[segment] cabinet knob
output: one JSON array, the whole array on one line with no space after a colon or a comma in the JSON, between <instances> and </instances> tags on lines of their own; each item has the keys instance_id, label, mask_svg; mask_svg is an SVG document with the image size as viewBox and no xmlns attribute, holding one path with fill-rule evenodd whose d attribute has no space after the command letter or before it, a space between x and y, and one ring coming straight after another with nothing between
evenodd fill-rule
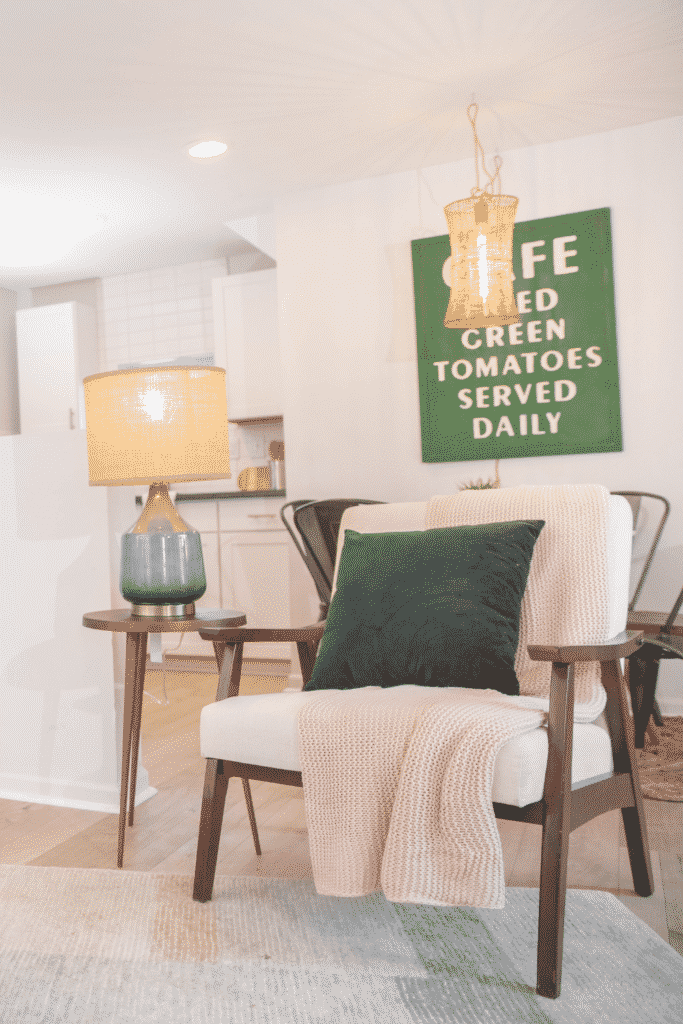
<instances>
[{"instance_id":1,"label":"cabinet knob","mask_svg":"<svg viewBox=\"0 0 683 1024\"><path fill-rule=\"evenodd\" d=\"M261 514L247 514L249 518L263 518L261 517L275 518L276 513L263 513Z\"/></svg>"},{"instance_id":2,"label":"cabinet knob","mask_svg":"<svg viewBox=\"0 0 683 1024\"><path fill-rule=\"evenodd\" d=\"M71 407L69 410L69 425L70 429L75 429L74 416L74 411Z\"/></svg>"}]
</instances>

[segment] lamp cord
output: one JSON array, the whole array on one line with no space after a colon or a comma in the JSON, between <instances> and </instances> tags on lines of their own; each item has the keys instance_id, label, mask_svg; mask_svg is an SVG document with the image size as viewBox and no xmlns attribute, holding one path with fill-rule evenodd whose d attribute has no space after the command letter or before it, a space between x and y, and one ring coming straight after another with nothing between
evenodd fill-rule
<instances>
[{"instance_id":1,"label":"lamp cord","mask_svg":"<svg viewBox=\"0 0 683 1024\"><path fill-rule=\"evenodd\" d=\"M476 119L479 108L477 102L472 102L467 109L467 115L472 127L475 146L475 157L476 187L471 190L471 195L478 195L484 193L495 194L495 185L496 179L498 184L498 193L500 196L502 185L500 175L500 168L502 165L502 158L498 155L494 156L495 171L493 175L489 173L485 165L485 156L483 148L477 134L476 127ZM489 179L487 187L480 189L479 184L479 159L481 159L482 169ZM469 113L474 108L473 114Z\"/></svg>"},{"instance_id":2,"label":"lamp cord","mask_svg":"<svg viewBox=\"0 0 683 1024\"><path fill-rule=\"evenodd\" d=\"M156 703L166 706L169 706L170 702L167 695L166 686L166 655L168 652L164 651L162 654L162 686L164 699L162 700L157 697L149 691L145 690L142 692ZM175 647L170 649L171 652L178 650L183 642L184 636L184 632L181 632L179 642Z\"/></svg>"},{"instance_id":3,"label":"lamp cord","mask_svg":"<svg viewBox=\"0 0 683 1024\"><path fill-rule=\"evenodd\" d=\"M493 157L495 170L492 176L488 171L485 164L485 154L476 130L476 119L478 112L478 104L474 101L467 107L467 115L472 127L475 146L475 159L476 187L471 190L471 195L479 195L484 193L493 195L497 184L497 194L500 195L502 190L502 183L500 175L500 171L503 161L501 156L497 154ZM417 171L418 183L418 213L420 229L422 230L423 225L422 202L421 198L420 177L426 185L434 205L438 205L421 166ZM488 179L487 187L482 190L479 186L479 160L481 160L482 168ZM469 113L473 108L473 114Z\"/></svg>"}]
</instances>

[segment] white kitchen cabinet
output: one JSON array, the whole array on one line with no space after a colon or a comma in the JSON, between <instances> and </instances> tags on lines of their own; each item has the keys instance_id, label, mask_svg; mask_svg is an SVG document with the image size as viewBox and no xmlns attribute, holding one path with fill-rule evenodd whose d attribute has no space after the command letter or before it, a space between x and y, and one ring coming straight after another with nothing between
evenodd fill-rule
<instances>
[{"instance_id":1,"label":"white kitchen cabinet","mask_svg":"<svg viewBox=\"0 0 683 1024\"><path fill-rule=\"evenodd\" d=\"M218 530L222 533L227 532L239 532L257 530L285 530L279 512L284 502L282 498L275 498L253 497L249 496L239 499L229 499L218 502Z\"/></svg>"},{"instance_id":2,"label":"white kitchen cabinet","mask_svg":"<svg viewBox=\"0 0 683 1024\"><path fill-rule=\"evenodd\" d=\"M222 602L219 544L217 531L206 533L201 531L202 550L207 584L206 594L196 601L196 608L205 610L227 608ZM161 647L163 652L177 656L197 657L213 659L215 656L212 642L203 640L196 631L186 633L169 633L161 634ZM211 665L206 670L215 672L215 666Z\"/></svg>"},{"instance_id":3,"label":"white kitchen cabinet","mask_svg":"<svg viewBox=\"0 0 683 1024\"><path fill-rule=\"evenodd\" d=\"M300 609L303 590L312 588L302 561L279 517L282 499L251 498L177 503L179 514L192 526L200 531L208 590L196 605L204 609L235 609L245 612L249 626L275 627L314 621L317 617L317 603L303 599L305 610ZM179 648L177 634L163 634L162 649L170 655L175 647L177 655L214 658L212 642L202 640L198 634L186 633ZM244 655L247 660L288 661L294 656L294 672L299 671L296 650L290 643L255 643L245 646Z\"/></svg>"},{"instance_id":4,"label":"white kitchen cabinet","mask_svg":"<svg viewBox=\"0 0 683 1024\"><path fill-rule=\"evenodd\" d=\"M249 626L282 627L290 625L290 563L289 534L284 530L258 530L220 533L220 555L223 595L226 606L244 610ZM250 643L245 648L244 655L251 659L289 659L291 644L287 643Z\"/></svg>"},{"instance_id":5,"label":"white kitchen cabinet","mask_svg":"<svg viewBox=\"0 0 683 1024\"><path fill-rule=\"evenodd\" d=\"M20 411L20 429L22 434L50 433L86 428L82 378L99 371L97 339L96 314L93 308L77 302L69 302L17 311L17 349Z\"/></svg>"},{"instance_id":6,"label":"white kitchen cabinet","mask_svg":"<svg viewBox=\"0 0 683 1024\"><path fill-rule=\"evenodd\" d=\"M204 595L196 603L198 608L207 609L218 609L225 607L222 603L221 577L219 543L219 536L216 532L208 533L201 532L201 538L204 564L207 583L207 589ZM212 647L209 643L208 648L209 655L213 651ZM200 643L206 643L199 638L197 633Z\"/></svg>"},{"instance_id":7,"label":"white kitchen cabinet","mask_svg":"<svg viewBox=\"0 0 683 1024\"><path fill-rule=\"evenodd\" d=\"M250 272L213 279L213 299L215 354L215 365L226 368L226 384L229 419L236 420L283 415L283 400L282 367L279 348L276 269Z\"/></svg>"},{"instance_id":8,"label":"white kitchen cabinet","mask_svg":"<svg viewBox=\"0 0 683 1024\"><path fill-rule=\"evenodd\" d=\"M180 516L193 528L200 532L207 588L203 596L196 601L197 608L206 610L226 608L222 601L222 593L218 526L217 502L206 501L196 502L177 502L176 507ZM215 653L211 642L202 640L198 633L189 632L180 634L174 633L161 634L161 647L164 652L189 656L213 658Z\"/></svg>"}]
</instances>

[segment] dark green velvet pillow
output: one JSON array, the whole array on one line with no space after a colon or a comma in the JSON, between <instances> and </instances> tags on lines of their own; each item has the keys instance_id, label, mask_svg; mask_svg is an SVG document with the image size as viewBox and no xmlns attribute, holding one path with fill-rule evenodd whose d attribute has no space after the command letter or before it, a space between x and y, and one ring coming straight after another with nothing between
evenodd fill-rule
<instances>
[{"instance_id":1,"label":"dark green velvet pillow","mask_svg":"<svg viewBox=\"0 0 683 1024\"><path fill-rule=\"evenodd\" d=\"M345 534L336 587L312 677L303 690L360 688L370 685L388 687L406 684L492 689L518 696L519 684L514 667L519 635L520 609L535 543L545 521L530 520L419 531L364 534L348 529Z\"/></svg>"}]
</instances>

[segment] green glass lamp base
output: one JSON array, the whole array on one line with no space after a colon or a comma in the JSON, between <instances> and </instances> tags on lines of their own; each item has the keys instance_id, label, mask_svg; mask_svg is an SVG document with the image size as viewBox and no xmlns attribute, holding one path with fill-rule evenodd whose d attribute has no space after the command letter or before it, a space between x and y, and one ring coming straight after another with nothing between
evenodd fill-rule
<instances>
[{"instance_id":1,"label":"green glass lamp base","mask_svg":"<svg viewBox=\"0 0 683 1024\"><path fill-rule=\"evenodd\" d=\"M180 617L194 614L194 602L203 596L207 586L203 560L200 534L181 519L171 501L165 484L152 484L147 503L139 521L121 537L121 566L120 587L123 597L132 604L134 615L161 617Z\"/></svg>"}]
</instances>

